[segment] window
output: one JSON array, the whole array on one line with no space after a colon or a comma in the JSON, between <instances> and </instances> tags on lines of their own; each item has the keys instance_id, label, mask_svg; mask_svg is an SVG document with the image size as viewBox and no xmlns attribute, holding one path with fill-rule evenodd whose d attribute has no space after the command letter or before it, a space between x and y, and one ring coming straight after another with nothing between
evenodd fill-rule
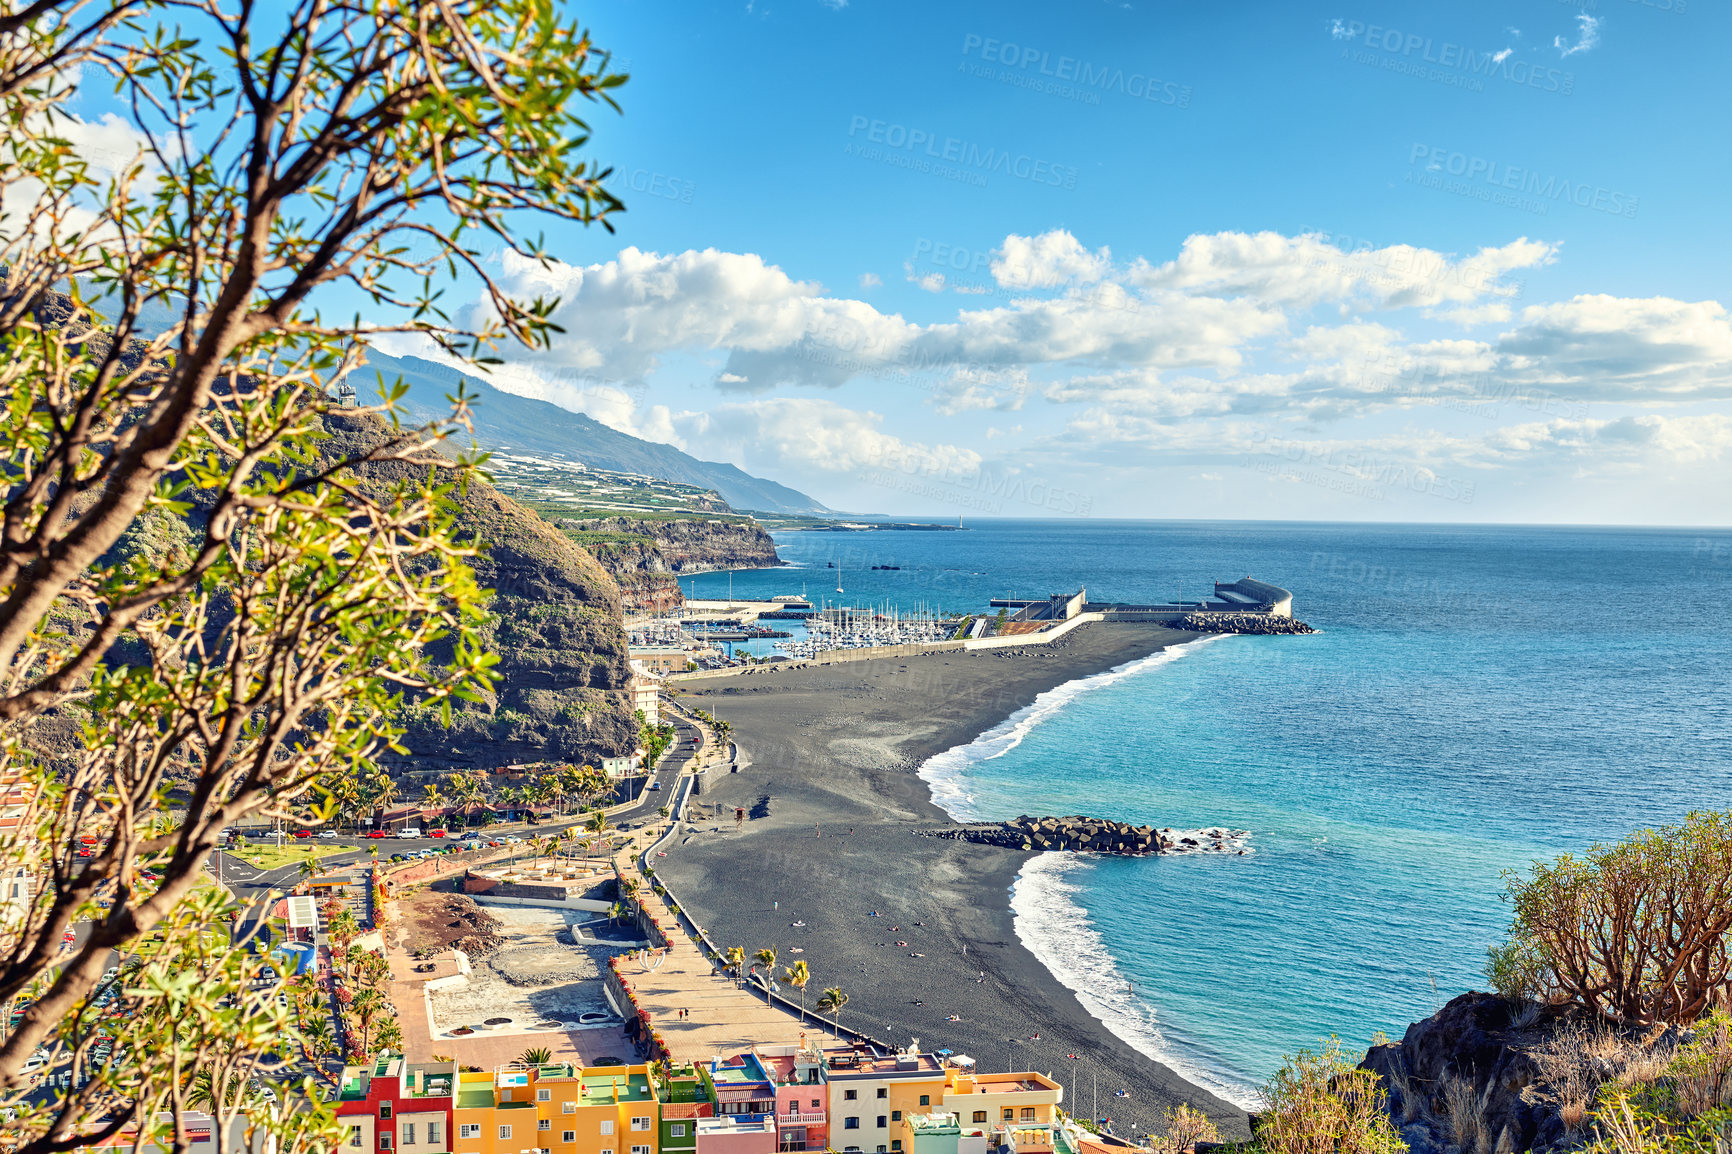
<instances>
[{"instance_id":1,"label":"window","mask_svg":"<svg viewBox=\"0 0 1732 1154\"><path fill-rule=\"evenodd\" d=\"M686 1134L686 1123L674 1123L670 1125L670 1137L684 1137Z\"/></svg>"},{"instance_id":2,"label":"window","mask_svg":"<svg viewBox=\"0 0 1732 1154\"><path fill-rule=\"evenodd\" d=\"M844 1091L844 1099L851 1101L857 1099L857 1090L853 1089L848 1089Z\"/></svg>"},{"instance_id":3,"label":"window","mask_svg":"<svg viewBox=\"0 0 1732 1154\"><path fill-rule=\"evenodd\" d=\"M813 1110L820 1109L822 1104L820 1100L814 1097L811 1101L811 1106Z\"/></svg>"},{"instance_id":4,"label":"window","mask_svg":"<svg viewBox=\"0 0 1732 1154\"><path fill-rule=\"evenodd\" d=\"M403 1123L403 1145L412 1145L416 1143L415 1130L416 1128L414 1123Z\"/></svg>"},{"instance_id":5,"label":"window","mask_svg":"<svg viewBox=\"0 0 1732 1154\"><path fill-rule=\"evenodd\" d=\"M929 1094L922 1094L919 1098L919 1104L922 1106L929 1106L931 1100Z\"/></svg>"},{"instance_id":6,"label":"window","mask_svg":"<svg viewBox=\"0 0 1732 1154\"><path fill-rule=\"evenodd\" d=\"M972 1119L973 1123L980 1124L985 1124L988 1120L988 1115L987 1111L982 1110L973 1112Z\"/></svg>"},{"instance_id":7,"label":"window","mask_svg":"<svg viewBox=\"0 0 1732 1154\"><path fill-rule=\"evenodd\" d=\"M542 1118L537 1120L537 1131L551 1131L551 1119Z\"/></svg>"},{"instance_id":8,"label":"window","mask_svg":"<svg viewBox=\"0 0 1732 1154\"><path fill-rule=\"evenodd\" d=\"M538 1087L536 1091L536 1100L539 1102L547 1102L551 1100L551 1090L548 1088L542 1088Z\"/></svg>"},{"instance_id":9,"label":"window","mask_svg":"<svg viewBox=\"0 0 1732 1154\"><path fill-rule=\"evenodd\" d=\"M881 1115L877 1116L877 1120L876 1124L878 1128L886 1128L888 1120L887 1120L886 1116Z\"/></svg>"},{"instance_id":10,"label":"window","mask_svg":"<svg viewBox=\"0 0 1732 1154\"><path fill-rule=\"evenodd\" d=\"M390 1102L380 1102L378 1110L378 1116L382 1119L388 1119L392 1116L391 1111L392 1107Z\"/></svg>"},{"instance_id":11,"label":"window","mask_svg":"<svg viewBox=\"0 0 1732 1154\"><path fill-rule=\"evenodd\" d=\"M362 1133L359 1126L353 1126L350 1130L349 1146L356 1148L361 1148L363 1144L362 1139Z\"/></svg>"},{"instance_id":12,"label":"window","mask_svg":"<svg viewBox=\"0 0 1732 1154\"><path fill-rule=\"evenodd\" d=\"M879 1099L886 1099L888 1096L887 1088L881 1087L876 1090L876 1097Z\"/></svg>"},{"instance_id":13,"label":"window","mask_svg":"<svg viewBox=\"0 0 1732 1154\"><path fill-rule=\"evenodd\" d=\"M886 1148L883 1144L879 1144L876 1148L877 1154L886 1154Z\"/></svg>"},{"instance_id":14,"label":"window","mask_svg":"<svg viewBox=\"0 0 1732 1154\"><path fill-rule=\"evenodd\" d=\"M652 1154L652 1147L649 1145L633 1145L631 1148L631 1154Z\"/></svg>"},{"instance_id":15,"label":"window","mask_svg":"<svg viewBox=\"0 0 1732 1154\"><path fill-rule=\"evenodd\" d=\"M479 1137L481 1126L477 1123L460 1123L460 1139L467 1139Z\"/></svg>"},{"instance_id":16,"label":"window","mask_svg":"<svg viewBox=\"0 0 1732 1154\"><path fill-rule=\"evenodd\" d=\"M899 1109L891 1112L891 1121L902 1121L902 1113Z\"/></svg>"},{"instance_id":17,"label":"window","mask_svg":"<svg viewBox=\"0 0 1732 1154\"><path fill-rule=\"evenodd\" d=\"M427 1124L427 1142L435 1147L441 1144L440 1130L440 1123L436 1121L429 1121Z\"/></svg>"},{"instance_id":18,"label":"window","mask_svg":"<svg viewBox=\"0 0 1732 1154\"><path fill-rule=\"evenodd\" d=\"M1014 1110L1010 1108L1005 1108L1002 1112L1002 1120L1006 1121L1010 1121L1014 1119Z\"/></svg>"},{"instance_id":19,"label":"window","mask_svg":"<svg viewBox=\"0 0 1732 1154\"><path fill-rule=\"evenodd\" d=\"M860 1122L859 1117L851 1116L844 1119L844 1128L848 1130L856 1130L860 1128L859 1124Z\"/></svg>"},{"instance_id":20,"label":"window","mask_svg":"<svg viewBox=\"0 0 1732 1154\"><path fill-rule=\"evenodd\" d=\"M380 1150L392 1150L392 1135L388 1132L381 1132L378 1136Z\"/></svg>"},{"instance_id":21,"label":"window","mask_svg":"<svg viewBox=\"0 0 1732 1154\"><path fill-rule=\"evenodd\" d=\"M610 1119L600 1121L600 1134L605 1135L612 1135L614 1132L614 1121Z\"/></svg>"},{"instance_id":22,"label":"window","mask_svg":"<svg viewBox=\"0 0 1732 1154\"><path fill-rule=\"evenodd\" d=\"M564 1101L562 1104L562 1112L568 1114L576 1113L576 1101Z\"/></svg>"},{"instance_id":23,"label":"window","mask_svg":"<svg viewBox=\"0 0 1732 1154\"><path fill-rule=\"evenodd\" d=\"M1020 1120L1025 1121L1034 1121L1036 1117L1036 1110L1032 1107L1022 1107L1020 1110Z\"/></svg>"},{"instance_id":24,"label":"window","mask_svg":"<svg viewBox=\"0 0 1732 1154\"><path fill-rule=\"evenodd\" d=\"M891 1147L892 1151L902 1151L902 1140L896 1139L891 1141Z\"/></svg>"},{"instance_id":25,"label":"window","mask_svg":"<svg viewBox=\"0 0 1732 1154\"><path fill-rule=\"evenodd\" d=\"M501 1140L509 1140L512 1136L512 1126L507 1124L502 1124L498 1126L498 1138Z\"/></svg>"},{"instance_id":26,"label":"window","mask_svg":"<svg viewBox=\"0 0 1732 1154\"><path fill-rule=\"evenodd\" d=\"M651 1128L651 1118L647 1116L633 1116L630 1123L632 1131L649 1131Z\"/></svg>"},{"instance_id":27,"label":"window","mask_svg":"<svg viewBox=\"0 0 1732 1154\"><path fill-rule=\"evenodd\" d=\"M574 1143L576 1139L576 1133L572 1130L566 1130L561 1132L562 1134L561 1143Z\"/></svg>"}]
</instances>

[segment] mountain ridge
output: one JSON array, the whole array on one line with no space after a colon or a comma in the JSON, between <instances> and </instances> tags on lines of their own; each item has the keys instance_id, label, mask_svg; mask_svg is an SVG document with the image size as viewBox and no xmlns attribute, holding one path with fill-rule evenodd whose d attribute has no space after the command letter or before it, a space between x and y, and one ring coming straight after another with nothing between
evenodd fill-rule
<instances>
[{"instance_id":1,"label":"mountain ridge","mask_svg":"<svg viewBox=\"0 0 1732 1154\"><path fill-rule=\"evenodd\" d=\"M477 375L414 356L397 357L369 349L367 363L350 374L349 382L362 403L367 403L397 376L408 388L401 402L412 417L421 420L437 419L450 411L445 398L461 378L476 396L473 420L476 439L483 447L563 456L600 469L641 474L714 489L735 509L774 513L827 515L833 512L811 497L786 485L746 473L733 464L700 460L672 446L631 436L593 419L547 401L506 392Z\"/></svg>"}]
</instances>

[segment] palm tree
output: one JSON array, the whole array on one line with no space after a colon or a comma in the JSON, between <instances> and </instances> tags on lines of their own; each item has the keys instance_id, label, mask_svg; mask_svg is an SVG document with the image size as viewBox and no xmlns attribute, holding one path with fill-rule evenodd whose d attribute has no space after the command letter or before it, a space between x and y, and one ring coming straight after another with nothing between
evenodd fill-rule
<instances>
[{"instance_id":1,"label":"palm tree","mask_svg":"<svg viewBox=\"0 0 1732 1154\"><path fill-rule=\"evenodd\" d=\"M360 785L352 775L343 775L335 780L330 789L331 798L338 804L339 811L346 811L351 820L352 828L358 831L360 823L362 792Z\"/></svg>"},{"instance_id":2,"label":"palm tree","mask_svg":"<svg viewBox=\"0 0 1732 1154\"><path fill-rule=\"evenodd\" d=\"M563 770L543 777L538 784L538 789L546 801L554 805L556 814L563 816L565 802L568 792L566 779Z\"/></svg>"},{"instance_id":3,"label":"palm tree","mask_svg":"<svg viewBox=\"0 0 1732 1154\"><path fill-rule=\"evenodd\" d=\"M370 1054L369 1041L371 1024L375 1017L385 1011L387 1004L382 993L378 989L368 988L361 990L354 998L349 1009L356 1017L362 1033L361 1050L363 1054Z\"/></svg>"},{"instance_id":4,"label":"palm tree","mask_svg":"<svg viewBox=\"0 0 1732 1154\"><path fill-rule=\"evenodd\" d=\"M388 1017L380 1024L375 1043L378 1051L384 1053L400 1052L403 1045L401 1025L395 1017Z\"/></svg>"},{"instance_id":5,"label":"palm tree","mask_svg":"<svg viewBox=\"0 0 1732 1154\"><path fill-rule=\"evenodd\" d=\"M401 794L394 781L387 772L380 771L373 780L375 804L383 810L388 811L397 801L401 800Z\"/></svg>"},{"instance_id":6,"label":"palm tree","mask_svg":"<svg viewBox=\"0 0 1732 1154\"><path fill-rule=\"evenodd\" d=\"M840 988L833 987L824 990L817 1005L820 1012L830 1012L833 1016L833 1025L836 1035L840 1040L839 1018L840 1012L850 999Z\"/></svg>"},{"instance_id":7,"label":"palm tree","mask_svg":"<svg viewBox=\"0 0 1732 1154\"><path fill-rule=\"evenodd\" d=\"M800 1013L800 1022L804 1025L804 1002L806 988L810 980L810 970L805 960L798 960L793 966L785 968L785 979L787 983L800 991L801 1006Z\"/></svg>"},{"instance_id":8,"label":"palm tree","mask_svg":"<svg viewBox=\"0 0 1732 1154\"><path fill-rule=\"evenodd\" d=\"M548 1065L552 1059L551 1051L544 1047L535 1047L525 1051L517 1060L521 1064L532 1066Z\"/></svg>"},{"instance_id":9,"label":"palm tree","mask_svg":"<svg viewBox=\"0 0 1732 1154\"><path fill-rule=\"evenodd\" d=\"M607 816L605 811L597 810L586 823L586 829L599 841L603 835L609 833Z\"/></svg>"},{"instance_id":10,"label":"palm tree","mask_svg":"<svg viewBox=\"0 0 1732 1154\"><path fill-rule=\"evenodd\" d=\"M765 969L765 981L774 981L774 969L777 958L777 950L774 946L761 949L754 954L754 961Z\"/></svg>"},{"instance_id":11,"label":"palm tree","mask_svg":"<svg viewBox=\"0 0 1732 1154\"><path fill-rule=\"evenodd\" d=\"M322 1015L301 1028L300 1033L304 1052L308 1060L314 1065L322 1069L324 1059L335 1048L335 1032L331 1022Z\"/></svg>"},{"instance_id":12,"label":"palm tree","mask_svg":"<svg viewBox=\"0 0 1732 1154\"><path fill-rule=\"evenodd\" d=\"M743 948L737 946L726 949L724 958L728 966L734 970L737 980L743 982L743 969L745 961L745 953Z\"/></svg>"},{"instance_id":13,"label":"palm tree","mask_svg":"<svg viewBox=\"0 0 1732 1154\"><path fill-rule=\"evenodd\" d=\"M447 800L436 782L429 782L422 787L422 804L425 809L440 809L447 804Z\"/></svg>"}]
</instances>

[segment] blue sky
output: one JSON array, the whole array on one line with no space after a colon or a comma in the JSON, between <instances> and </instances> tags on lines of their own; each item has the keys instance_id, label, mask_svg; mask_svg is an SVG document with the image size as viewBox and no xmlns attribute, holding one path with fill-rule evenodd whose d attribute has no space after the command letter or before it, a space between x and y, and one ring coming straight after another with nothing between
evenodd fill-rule
<instances>
[{"instance_id":1,"label":"blue sky","mask_svg":"<svg viewBox=\"0 0 1732 1154\"><path fill-rule=\"evenodd\" d=\"M1701 0L1417 4L905 3L781 0L704 4L655 0L575 9L633 78L618 94L624 113L596 112L595 154L616 166L617 231L552 231L553 271L498 253L497 273L517 290L559 293L567 336L545 354L513 353L495 382L801 488L837 510L937 516L1172 516L1371 520L1722 524L1732 519L1732 323L1728 322L1727 107L1721 64L1732 18Z\"/></svg>"}]
</instances>

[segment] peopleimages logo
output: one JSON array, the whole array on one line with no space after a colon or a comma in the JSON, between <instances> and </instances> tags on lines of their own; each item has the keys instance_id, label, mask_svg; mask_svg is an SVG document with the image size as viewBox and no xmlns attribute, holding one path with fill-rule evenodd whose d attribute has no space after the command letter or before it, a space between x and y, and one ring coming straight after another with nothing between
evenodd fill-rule
<instances>
[{"instance_id":1,"label":"peopleimages logo","mask_svg":"<svg viewBox=\"0 0 1732 1154\"><path fill-rule=\"evenodd\" d=\"M1532 63L1516 58L1510 49L1487 52L1446 41L1439 44L1430 37L1357 21L1333 21L1332 34L1334 39L1362 45L1366 49L1402 60L1416 75L1425 75L1425 65L1435 66L1438 74L1432 78L1442 80L1452 77L1498 79L1514 84L1562 95L1573 94L1574 72Z\"/></svg>"},{"instance_id":2,"label":"peopleimages logo","mask_svg":"<svg viewBox=\"0 0 1732 1154\"><path fill-rule=\"evenodd\" d=\"M1634 219L1639 207L1639 197L1594 184L1540 173L1532 169L1416 142L1410 148L1410 166L1423 164L1423 171L1435 184L1446 175L1467 182L1476 182L1543 201L1563 201L1582 208ZM1410 169L1409 180L1416 179Z\"/></svg>"},{"instance_id":3,"label":"peopleimages logo","mask_svg":"<svg viewBox=\"0 0 1732 1154\"><path fill-rule=\"evenodd\" d=\"M1188 107L1192 91L1190 86L1110 65L1097 65L1077 58L1063 55L1055 57L1047 50L969 33L965 35L962 51L964 57L1031 74L1021 85L1094 105L1100 102L1100 93L1112 92L1131 98L1181 108ZM1011 77L1000 74L995 78L1010 83Z\"/></svg>"},{"instance_id":4,"label":"peopleimages logo","mask_svg":"<svg viewBox=\"0 0 1732 1154\"><path fill-rule=\"evenodd\" d=\"M939 135L931 131L854 114L849 123L850 151L864 158L941 175L954 168L975 178L971 183L983 183L986 176L998 174L1065 189L1075 189L1079 169L1027 154L983 146L960 138Z\"/></svg>"}]
</instances>

